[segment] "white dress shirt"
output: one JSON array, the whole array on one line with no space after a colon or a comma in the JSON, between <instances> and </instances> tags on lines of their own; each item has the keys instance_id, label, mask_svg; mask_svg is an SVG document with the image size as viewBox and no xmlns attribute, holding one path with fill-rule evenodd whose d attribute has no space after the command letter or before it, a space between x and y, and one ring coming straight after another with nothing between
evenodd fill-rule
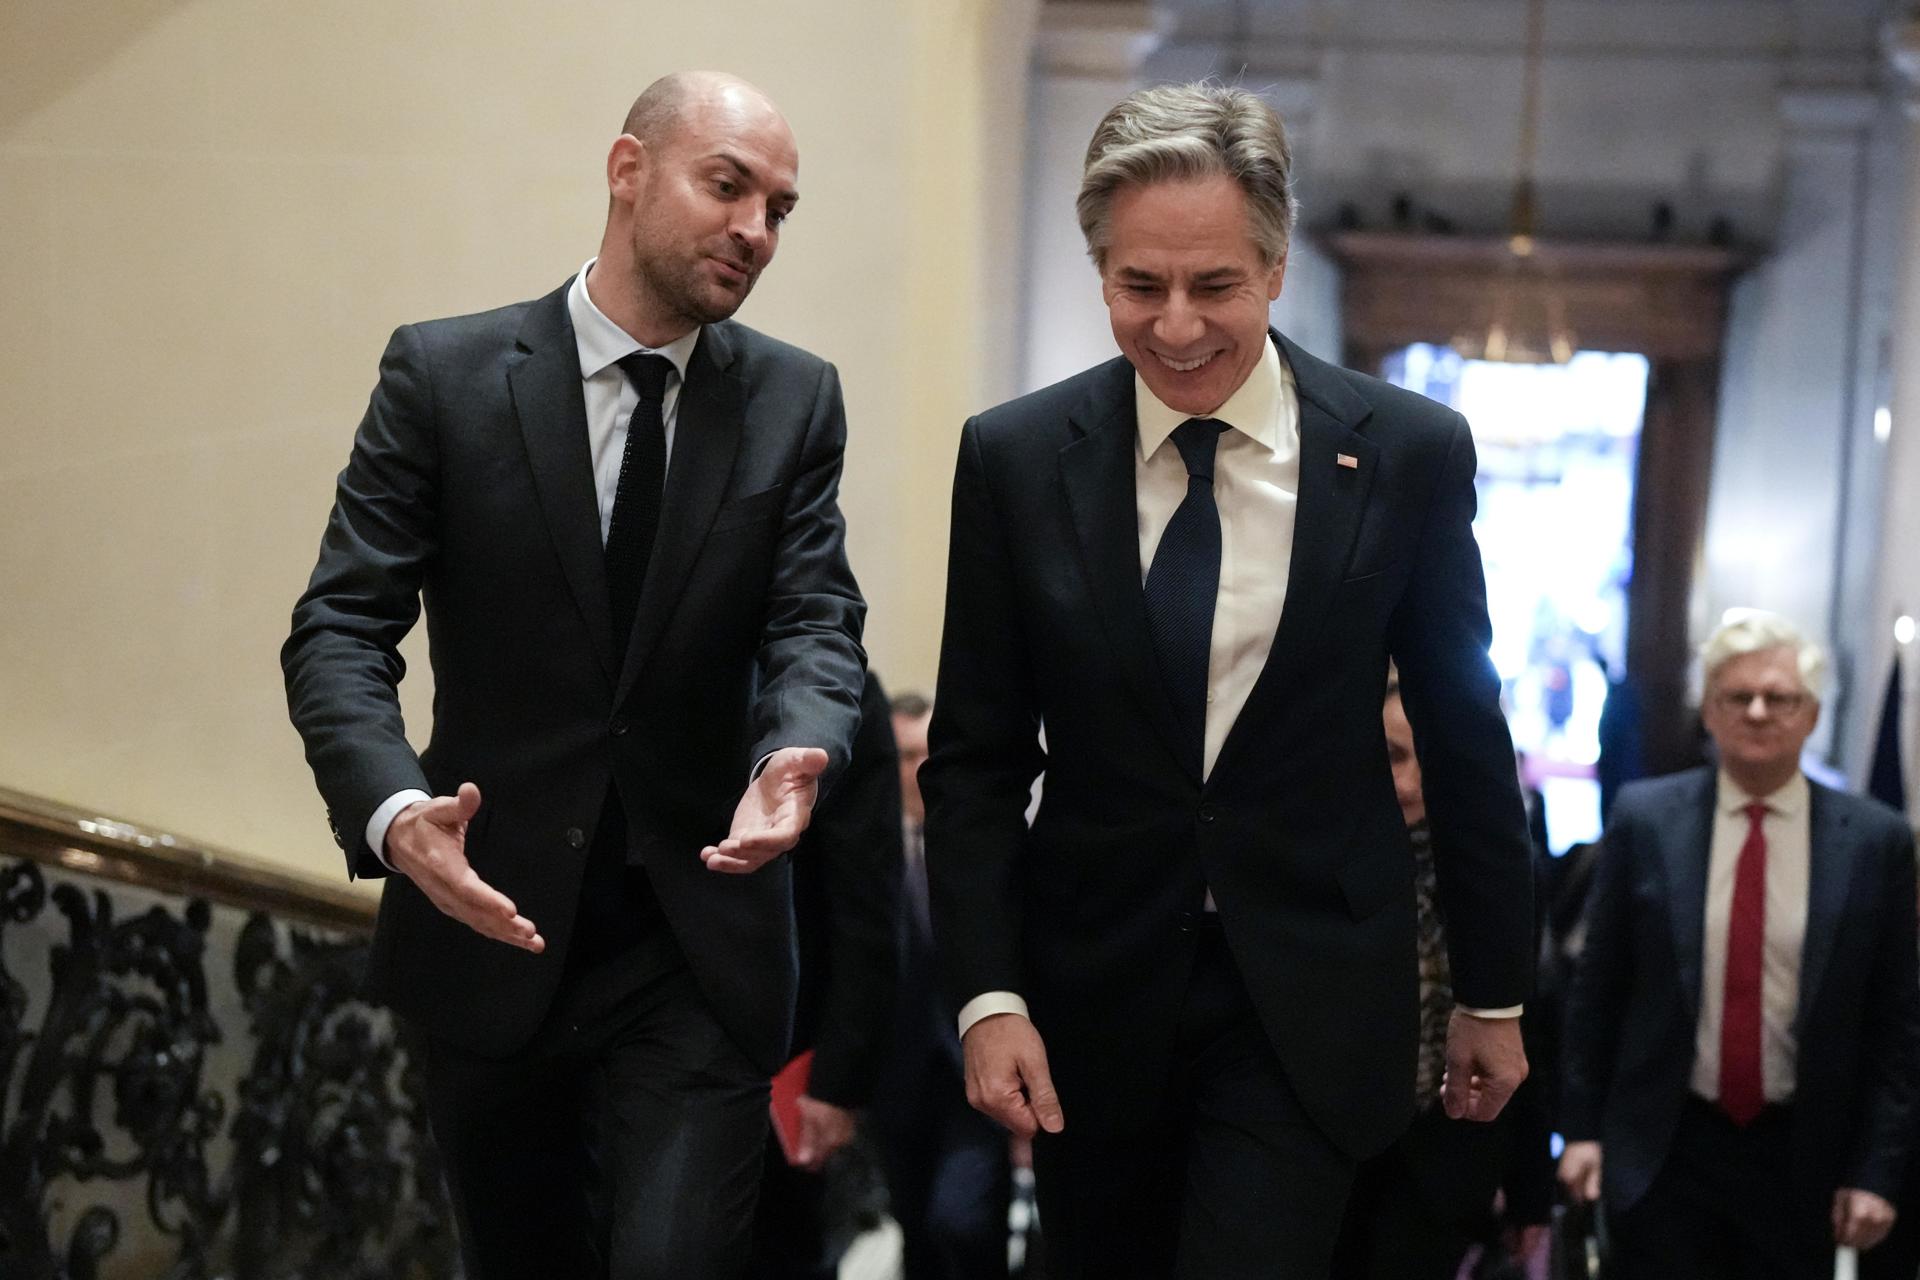
<instances>
[{"instance_id":1,"label":"white dress shirt","mask_svg":"<svg viewBox=\"0 0 1920 1280\"><path fill-rule=\"evenodd\" d=\"M1292 373L1270 340L1245 382L1209 417L1228 424L1216 447L1213 488L1221 526L1221 570L1211 641L1202 769L1209 775L1228 733L1266 663L1284 604L1291 555L1299 463L1299 408ZM1140 569L1143 585L1162 534L1187 492L1188 475L1183 458L1169 436L1190 417L1161 403L1136 371L1134 382L1136 413L1135 477ZM994 990L974 997L960 1010L957 1024L961 1036L981 1018L1001 1013L1030 1014L1023 996Z\"/></svg>"},{"instance_id":2,"label":"white dress shirt","mask_svg":"<svg viewBox=\"0 0 1920 1280\"><path fill-rule=\"evenodd\" d=\"M1762 981L1762 1082L1765 1099L1782 1103L1792 1098L1796 1083L1797 1042L1794 1027L1798 1004L1800 965L1807 919L1810 866L1810 790L1805 776L1798 773L1770 797L1749 797L1723 772L1719 775L1708 866L1699 1011L1691 1086L1694 1093L1710 1101L1718 1100L1721 1038L1729 924L1737 863L1750 826L1745 807L1761 798L1769 808L1761 823L1766 844Z\"/></svg>"},{"instance_id":3,"label":"white dress shirt","mask_svg":"<svg viewBox=\"0 0 1920 1280\"><path fill-rule=\"evenodd\" d=\"M1221 562L1210 650L1202 777L1210 774L1226 737L1267 662L1285 601L1292 548L1299 473L1299 407L1292 375L1273 343L1267 342L1261 359L1233 395L1209 417L1232 428L1222 433L1216 449L1213 490L1221 524ZM1188 491L1188 471L1179 450L1168 437L1190 417L1159 402L1136 372L1136 485L1141 577L1143 584L1163 533Z\"/></svg>"},{"instance_id":4,"label":"white dress shirt","mask_svg":"<svg viewBox=\"0 0 1920 1280\"><path fill-rule=\"evenodd\" d=\"M1292 552L1299 476L1300 411L1293 373L1270 340L1245 381L1209 418L1228 424L1216 448L1213 489L1221 523L1222 557L1210 650L1207 702L1204 720L1203 776L1210 775L1221 748L1267 662L1285 603ZM1186 493L1188 476L1184 460L1169 436L1191 416L1159 402L1137 371L1134 380L1137 428L1135 470L1140 568L1143 585L1161 537ZM959 1011L959 1035L980 1019L999 1013L1029 1014L1025 999L1014 992L994 991L975 996ZM1461 1008L1481 1017L1518 1017L1522 1006L1493 1010ZM1204 908L1215 907L1210 890Z\"/></svg>"},{"instance_id":5,"label":"white dress shirt","mask_svg":"<svg viewBox=\"0 0 1920 1280\"><path fill-rule=\"evenodd\" d=\"M665 356L674 365L664 392L662 412L669 468L676 431L678 402L688 363L700 336L699 326L657 350L640 344L601 311L592 298L588 277L597 259L589 259L572 281L566 300L577 348L585 407L589 447L603 547L608 536L630 420L640 395L617 362L635 351ZM364 829L368 845L391 870L384 839L392 822L407 805L431 798L424 792L411 788L396 793L376 808Z\"/></svg>"}]
</instances>

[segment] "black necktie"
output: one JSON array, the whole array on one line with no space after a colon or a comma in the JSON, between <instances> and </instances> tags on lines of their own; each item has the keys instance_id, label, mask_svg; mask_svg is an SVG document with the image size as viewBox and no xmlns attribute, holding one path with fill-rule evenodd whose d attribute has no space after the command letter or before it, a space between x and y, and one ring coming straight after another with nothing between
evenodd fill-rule
<instances>
[{"instance_id":1,"label":"black necktie","mask_svg":"<svg viewBox=\"0 0 1920 1280\"><path fill-rule=\"evenodd\" d=\"M619 365L640 394L628 427L605 551L616 659L623 662L659 521L666 471L666 442L662 408L667 378L674 366L666 357L638 351L620 359Z\"/></svg>"},{"instance_id":2,"label":"black necktie","mask_svg":"<svg viewBox=\"0 0 1920 1280\"><path fill-rule=\"evenodd\" d=\"M1198 774L1203 770L1208 667L1221 561L1221 524L1213 490L1214 460L1218 441L1227 424L1211 419L1189 419L1171 434L1188 471L1187 492L1162 534L1144 584L1149 625L1165 679L1185 736L1186 763Z\"/></svg>"}]
</instances>

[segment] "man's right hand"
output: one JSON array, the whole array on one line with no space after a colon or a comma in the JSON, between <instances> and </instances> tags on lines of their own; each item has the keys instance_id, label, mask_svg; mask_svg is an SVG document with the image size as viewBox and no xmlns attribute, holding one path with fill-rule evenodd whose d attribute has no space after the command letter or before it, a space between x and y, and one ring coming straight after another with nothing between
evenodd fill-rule
<instances>
[{"instance_id":1,"label":"man's right hand","mask_svg":"<svg viewBox=\"0 0 1920 1280\"><path fill-rule=\"evenodd\" d=\"M463 783L454 797L442 796L408 805L394 819L387 832L385 854L390 865L414 883L440 911L486 937L539 954L546 945L532 922L519 914L512 901L480 879L467 860L464 845L468 823L481 804L480 790L473 783Z\"/></svg>"},{"instance_id":2,"label":"man's right hand","mask_svg":"<svg viewBox=\"0 0 1920 1280\"><path fill-rule=\"evenodd\" d=\"M1558 1178L1572 1199L1580 1203L1593 1203L1600 1198L1602 1167L1602 1144L1597 1141L1578 1141L1567 1143L1558 1166Z\"/></svg>"},{"instance_id":3,"label":"man's right hand","mask_svg":"<svg viewBox=\"0 0 1920 1280\"><path fill-rule=\"evenodd\" d=\"M1057 1134L1064 1128L1064 1117L1052 1084L1043 1041L1029 1019L1015 1012L988 1015L969 1027L962 1042L968 1102L977 1110L992 1118L1018 1137L1031 1138L1038 1129Z\"/></svg>"}]
</instances>

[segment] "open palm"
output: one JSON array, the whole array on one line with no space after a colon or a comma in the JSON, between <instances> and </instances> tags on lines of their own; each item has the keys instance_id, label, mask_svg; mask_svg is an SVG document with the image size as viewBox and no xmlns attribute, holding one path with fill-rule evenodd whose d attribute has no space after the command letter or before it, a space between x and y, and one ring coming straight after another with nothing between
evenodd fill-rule
<instances>
[{"instance_id":1,"label":"open palm","mask_svg":"<svg viewBox=\"0 0 1920 1280\"><path fill-rule=\"evenodd\" d=\"M734 874L750 873L795 845L809 823L818 792L818 779L829 761L826 751L816 748L783 748L771 754L760 774L747 786L735 811L728 837L701 850L702 860L710 870Z\"/></svg>"}]
</instances>

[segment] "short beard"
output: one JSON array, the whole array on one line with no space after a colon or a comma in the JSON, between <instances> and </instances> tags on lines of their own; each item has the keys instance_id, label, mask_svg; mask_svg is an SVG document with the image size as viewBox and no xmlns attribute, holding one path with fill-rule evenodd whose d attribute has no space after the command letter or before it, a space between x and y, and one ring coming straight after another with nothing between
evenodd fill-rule
<instances>
[{"instance_id":1,"label":"short beard","mask_svg":"<svg viewBox=\"0 0 1920 1280\"><path fill-rule=\"evenodd\" d=\"M670 259L645 253L637 243L635 249L636 273L642 286L671 314L697 325L711 324L731 318L752 288L753 280L749 280L746 289L735 295L721 293L717 302L713 300L716 292L702 280L702 263L698 260Z\"/></svg>"}]
</instances>

